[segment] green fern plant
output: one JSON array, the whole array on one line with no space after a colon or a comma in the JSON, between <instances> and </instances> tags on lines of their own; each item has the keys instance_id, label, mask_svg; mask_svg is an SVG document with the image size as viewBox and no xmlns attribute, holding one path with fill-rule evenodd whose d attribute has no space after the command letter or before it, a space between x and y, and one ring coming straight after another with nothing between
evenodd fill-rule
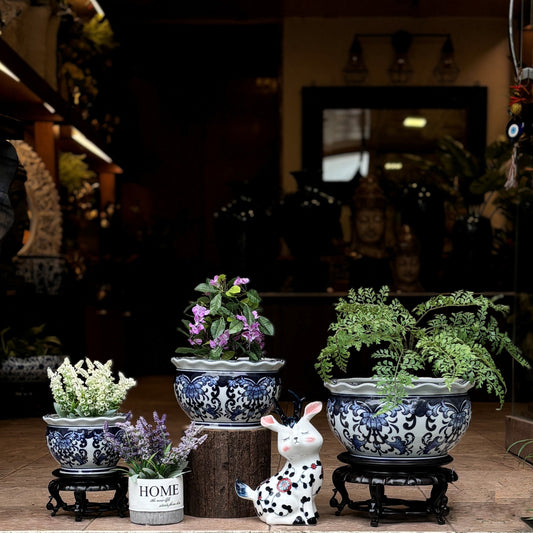
<instances>
[{"instance_id":1,"label":"green fern plant","mask_svg":"<svg viewBox=\"0 0 533 533\"><path fill-rule=\"evenodd\" d=\"M365 346L374 349L371 356L374 361L372 371L379 390L383 394L389 407L399 405L415 378L424 372L443 379L448 388L456 380L469 381L476 388L484 388L498 398L501 409L506 391L505 381L493 357L506 352L521 365L529 368L529 364L507 334L500 326L497 316L509 314L508 306L495 303L487 297L466 291L457 291L451 294L433 296L410 311L396 298L390 298L388 286L383 286L378 292L371 288L350 289L347 298L340 298L335 307L337 321L329 325L333 335L328 337L326 345L321 351L314 366L319 375L325 382L331 381L335 367L346 373L351 358Z\"/></svg>"}]
</instances>

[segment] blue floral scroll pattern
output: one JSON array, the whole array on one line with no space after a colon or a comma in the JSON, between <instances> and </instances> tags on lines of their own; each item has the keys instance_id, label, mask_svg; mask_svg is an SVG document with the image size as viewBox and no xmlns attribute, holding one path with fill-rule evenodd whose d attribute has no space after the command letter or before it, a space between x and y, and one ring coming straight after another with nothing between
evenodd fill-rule
<instances>
[{"instance_id":1,"label":"blue floral scroll pattern","mask_svg":"<svg viewBox=\"0 0 533 533\"><path fill-rule=\"evenodd\" d=\"M278 398L280 391L280 382L278 376L270 375L243 376L189 375L185 373L178 373L174 383L174 391L179 404L191 419L199 422L212 423L229 423L236 422L244 425L252 423L259 423L260 418L270 410L274 398Z\"/></svg>"},{"instance_id":2,"label":"blue floral scroll pattern","mask_svg":"<svg viewBox=\"0 0 533 533\"><path fill-rule=\"evenodd\" d=\"M185 374L177 374L174 384L175 395L180 405L190 418L194 420L209 421L220 417L222 412L222 403L220 399L220 388L218 385L218 378L215 376L207 376L203 375L191 378Z\"/></svg>"},{"instance_id":3,"label":"blue floral scroll pattern","mask_svg":"<svg viewBox=\"0 0 533 533\"><path fill-rule=\"evenodd\" d=\"M119 457L112 447L103 437L103 428L69 428L48 426L46 432L47 444L52 455L63 469L96 468L109 469L117 465ZM110 427L109 431L118 434L120 428Z\"/></svg>"},{"instance_id":4,"label":"blue floral scroll pattern","mask_svg":"<svg viewBox=\"0 0 533 533\"><path fill-rule=\"evenodd\" d=\"M452 396L438 399L420 398L407 399L399 406L382 414L380 401L376 399L358 399L333 395L328 400L327 410L331 429L338 439L352 454L374 457L436 457L445 455L459 440L468 428L471 416L471 406L469 398Z\"/></svg>"},{"instance_id":5,"label":"blue floral scroll pattern","mask_svg":"<svg viewBox=\"0 0 533 533\"><path fill-rule=\"evenodd\" d=\"M272 398L277 397L279 390L277 380L273 377L263 377L255 381L247 377L241 376L235 379L230 379L228 382L227 396L228 400L225 405L226 409L226 415L232 420L238 420L247 422L251 420L256 420L265 414L271 408Z\"/></svg>"}]
</instances>

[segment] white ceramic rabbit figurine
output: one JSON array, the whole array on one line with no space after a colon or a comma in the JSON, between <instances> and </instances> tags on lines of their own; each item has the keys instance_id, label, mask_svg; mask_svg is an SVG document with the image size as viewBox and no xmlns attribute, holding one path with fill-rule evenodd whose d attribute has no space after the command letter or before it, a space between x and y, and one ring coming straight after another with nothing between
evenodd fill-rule
<instances>
[{"instance_id":1,"label":"white ceramic rabbit figurine","mask_svg":"<svg viewBox=\"0 0 533 533\"><path fill-rule=\"evenodd\" d=\"M261 418L262 425L278 433L278 451L287 461L280 471L253 490L249 486L237 479L235 483L235 489L239 497L252 500L258 517L267 524L285 525L316 524L318 516L314 498L322 486L323 474L319 454L323 441L322 436L309 420L322 410L322 402L316 401L307 405L303 416L292 425L281 425L271 414Z\"/></svg>"}]
</instances>

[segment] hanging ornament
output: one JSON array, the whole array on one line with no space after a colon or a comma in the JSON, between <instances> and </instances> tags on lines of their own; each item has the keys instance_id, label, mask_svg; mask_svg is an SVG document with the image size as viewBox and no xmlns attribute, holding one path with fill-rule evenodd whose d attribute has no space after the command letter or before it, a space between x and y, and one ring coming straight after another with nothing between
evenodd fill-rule
<instances>
[{"instance_id":1,"label":"hanging ornament","mask_svg":"<svg viewBox=\"0 0 533 533\"><path fill-rule=\"evenodd\" d=\"M521 49L518 58L515 49L513 33L513 25L514 1L510 0L509 9L509 45L515 73L515 84L511 85L508 111L510 119L506 127L506 136L513 144L512 154L508 162L505 189L513 188L518 186L518 164L521 150L531 150L531 145L533 129L533 101L531 87L533 76L533 67L524 64ZM523 29L519 41L523 45ZM524 27L522 19L519 26ZM522 5L521 13L525 12Z\"/></svg>"}]
</instances>

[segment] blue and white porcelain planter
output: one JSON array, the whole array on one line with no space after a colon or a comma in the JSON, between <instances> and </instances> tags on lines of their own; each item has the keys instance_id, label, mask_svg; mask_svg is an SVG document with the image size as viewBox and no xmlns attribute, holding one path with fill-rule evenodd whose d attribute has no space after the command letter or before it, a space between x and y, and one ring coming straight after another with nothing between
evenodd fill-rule
<instances>
[{"instance_id":1,"label":"blue and white porcelain planter","mask_svg":"<svg viewBox=\"0 0 533 533\"><path fill-rule=\"evenodd\" d=\"M191 420L199 425L232 429L249 429L261 427L260 418L270 411L281 392L281 382L279 371L285 363L284 360L267 358L254 362L247 359L229 360L211 360L192 357L173 357L172 362L177 370L174 386L175 395L179 405Z\"/></svg>"},{"instance_id":2,"label":"blue and white porcelain planter","mask_svg":"<svg viewBox=\"0 0 533 533\"><path fill-rule=\"evenodd\" d=\"M0 382L23 383L39 383L48 382L47 369L49 367L53 370L57 369L65 359L65 355L38 355L40 356L18 357L10 357L0 362Z\"/></svg>"},{"instance_id":3,"label":"blue and white porcelain planter","mask_svg":"<svg viewBox=\"0 0 533 533\"><path fill-rule=\"evenodd\" d=\"M67 418L53 414L43 416L43 420L47 423L46 436L47 445L52 456L60 465L59 473L69 475L96 475L110 473L116 467L119 460L119 455L103 437L104 425L107 421L109 431L117 436L122 430L114 424L118 422L125 422L128 415L118 414L110 416Z\"/></svg>"},{"instance_id":4,"label":"blue and white porcelain planter","mask_svg":"<svg viewBox=\"0 0 533 533\"><path fill-rule=\"evenodd\" d=\"M401 465L445 462L450 451L457 444L468 428L471 417L471 403L467 392L473 386L468 382L454 382L450 391L441 378L419 378L400 405L383 413L379 413L385 398L377 392L375 381L368 378L336 379L324 385L331 392L327 404L327 415L330 428L336 437L357 461L383 464L390 461Z\"/></svg>"}]
</instances>

